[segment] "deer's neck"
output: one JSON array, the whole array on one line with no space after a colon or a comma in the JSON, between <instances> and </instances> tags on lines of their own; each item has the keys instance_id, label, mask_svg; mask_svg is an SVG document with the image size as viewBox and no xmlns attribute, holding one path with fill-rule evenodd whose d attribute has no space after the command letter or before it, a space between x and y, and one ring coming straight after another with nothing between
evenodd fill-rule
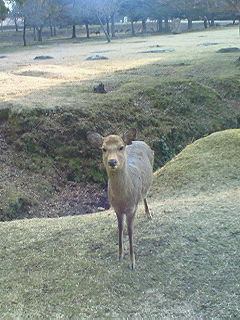
<instances>
[{"instance_id":1,"label":"deer's neck","mask_svg":"<svg viewBox=\"0 0 240 320\"><path fill-rule=\"evenodd\" d=\"M127 195L128 197L131 189L131 178L130 180L128 165L126 164L120 169L122 170L119 170L108 172L109 184L109 192L111 197L116 198L114 197L122 198L126 198Z\"/></svg>"}]
</instances>

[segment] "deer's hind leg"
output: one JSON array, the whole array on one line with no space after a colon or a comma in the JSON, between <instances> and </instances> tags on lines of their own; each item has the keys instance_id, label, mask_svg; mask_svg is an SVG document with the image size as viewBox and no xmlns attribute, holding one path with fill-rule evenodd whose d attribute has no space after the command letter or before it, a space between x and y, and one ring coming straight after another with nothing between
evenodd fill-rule
<instances>
[{"instance_id":1,"label":"deer's hind leg","mask_svg":"<svg viewBox=\"0 0 240 320\"><path fill-rule=\"evenodd\" d=\"M147 215L148 220L152 220L152 216L149 210L146 198L144 198L144 202L145 212Z\"/></svg>"}]
</instances>

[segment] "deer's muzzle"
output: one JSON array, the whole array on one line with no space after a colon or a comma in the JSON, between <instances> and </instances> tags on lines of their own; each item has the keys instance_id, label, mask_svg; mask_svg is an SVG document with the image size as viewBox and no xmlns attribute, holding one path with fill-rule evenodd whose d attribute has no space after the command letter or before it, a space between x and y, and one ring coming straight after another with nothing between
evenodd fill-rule
<instances>
[{"instance_id":1,"label":"deer's muzzle","mask_svg":"<svg viewBox=\"0 0 240 320\"><path fill-rule=\"evenodd\" d=\"M117 164L117 160L113 159L110 159L108 162L109 167L114 168L115 168Z\"/></svg>"}]
</instances>

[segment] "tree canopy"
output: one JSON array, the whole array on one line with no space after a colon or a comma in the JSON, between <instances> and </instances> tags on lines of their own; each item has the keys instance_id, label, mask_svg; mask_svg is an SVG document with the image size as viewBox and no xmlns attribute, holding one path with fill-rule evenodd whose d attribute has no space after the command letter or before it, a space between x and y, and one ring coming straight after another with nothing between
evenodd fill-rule
<instances>
[{"instance_id":1,"label":"tree canopy","mask_svg":"<svg viewBox=\"0 0 240 320\"><path fill-rule=\"evenodd\" d=\"M8 8L6 6L4 1L2 0L0 0L0 20L4 20L8 12Z\"/></svg>"},{"instance_id":2,"label":"tree canopy","mask_svg":"<svg viewBox=\"0 0 240 320\"><path fill-rule=\"evenodd\" d=\"M73 25L73 31L72 38L76 37L75 25L86 25L87 35L89 38L89 30L88 26L91 24L99 25L109 42L110 38L115 36L115 29L114 24L117 16L119 20L126 16L131 23L132 30L132 34L135 35L134 22L138 21L142 21L142 32L146 32L146 21L148 18L157 20L159 25L158 31L162 31L161 24L164 19L166 24L165 31L168 31L168 19L178 18L183 19L188 19L188 27L191 28L193 20L211 20L212 26L214 23L214 18L225 17L236 19L240 14L240 0L90 0L8 0L11 5L11 14L15 17L21 17L26 26L34 27L40 32L44 26L50 26L51 28L57 25ZM4 0L0 0L0 16L6 15L6 8Z\"/></svg>"}]
</instances>

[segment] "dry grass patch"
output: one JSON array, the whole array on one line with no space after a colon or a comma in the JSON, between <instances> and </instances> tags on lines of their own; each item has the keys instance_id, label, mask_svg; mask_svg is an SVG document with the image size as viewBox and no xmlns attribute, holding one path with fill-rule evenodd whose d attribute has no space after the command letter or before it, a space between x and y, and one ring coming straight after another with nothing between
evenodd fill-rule
<instances>
[{"instance_id":1,"label":"dry grass patch","mask_svg":"<svg viewBox=\"0 0 240 320\"><path fill-rule=\"evenodd\" d=\"M9 52L1 68L0 79L3 84L0 98L3 102L15 99L21 100L25 95L31 92L35 92L37 97L39 94L38 90L49 87L53 87L60 83L70 83L73 81L81 85L81 81L90 80L99 77L102 79L117 71L121 71L125 72L130 69L141 67L142 71L138 69L138 75L152 77L153 75L170 78L182 78L194 75L203 79L211 73L210 70L216 70L213 72L224 74L227 69L223 67L230 64L229 57L235 57L237 53L225 55L219 54L215 55L217 49L223 45L238 46L237 27L236 28L216 30L209 32L188 33L177 35L161 35L144 38L144 42L139 42L136 38L128 39L119 39L108 44L98 41L84 42L75 44L71 43L34 47L14 52ZM30 72L52 72L57 75L58 83L47 78L39 80L39 74L36 74L35 82L19 75L25 71ZM147 68L152 64L176 64L178 63L193 64L193 66L184 71L180 69L177 73L171 69L159 70L155 66L152 70ZM136 53L159 45L164 49L175 49L176 52L154 54L150 53ZM109 51L104 53L110 59L101 61L85 61L86 58L100 51ZM41 54L55 57L50 61L37 61L33 60L34 57ZM219 45L206 47L200 46L196 46L204 39L205 42L212 41L219 42ZM111 81L118 81L118 74L112 76ZM196 71L194 66L199 63L199 70ZM223 60L222 61L219 67L219 60ZM229 67L228 72L233 72Z\"/></svg>"}]
</instances>

